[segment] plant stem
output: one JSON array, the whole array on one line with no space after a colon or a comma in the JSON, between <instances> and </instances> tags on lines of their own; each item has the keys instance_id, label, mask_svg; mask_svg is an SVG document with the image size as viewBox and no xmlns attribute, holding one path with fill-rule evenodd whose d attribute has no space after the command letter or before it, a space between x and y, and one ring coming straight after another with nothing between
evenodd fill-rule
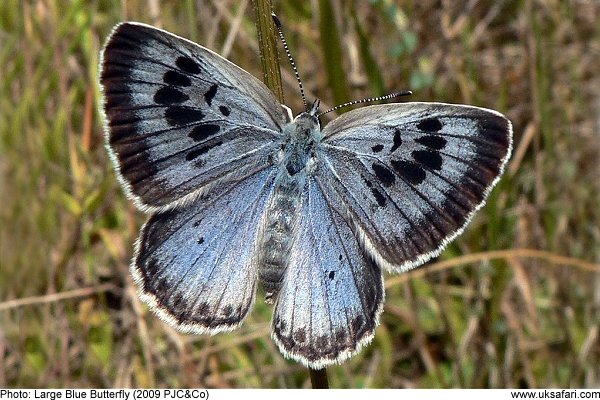
<instances>
[{"instance_id":1,"label":"plant stem","mask_svg":"<svg viewBox=\"0 0 600 400\"><path fill-rule=\"evenodd\" d=\"M334 104L340 104L349 100L349 90L347 86L346 77L342 61L343 59L342 42L336 21L334 8L331 0L319 0L321 48L322 50L329 87L332 91Z\"/></svg>"},{"instance_id":2,"label":"plant stem","mask_svg":"<svg viewBox=\"0 0 600 400\"><path fill-rule=\"evenodd\" d=\"M309 368L311 383L313 389L328 389L329 387L327 372L325 368L320 369L316 370Z\"/></svg>"},{"instance_id":3,"label":"plant stem","mask_svg":"<svg viewBox=\"0 0 600 400\"><path fill-rule=\"evenodd\" d=\"M261 61L263 69L264 82L283 105L284 100L281 76L279 65L279 60L275 41L276 35L273 21L271 16L272 6L270 0L253 0L252 2L255 15L255 20L261 57Z\"/></svg>"}]
</instances>

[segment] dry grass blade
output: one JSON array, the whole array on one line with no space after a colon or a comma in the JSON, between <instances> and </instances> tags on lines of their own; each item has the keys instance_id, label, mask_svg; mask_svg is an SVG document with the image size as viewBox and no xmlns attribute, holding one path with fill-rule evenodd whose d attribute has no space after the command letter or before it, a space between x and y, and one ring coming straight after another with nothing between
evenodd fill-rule
<instances>
[{"instance_id":1,"label":"dry grass blade","mask_svg":"<svg viewBox=\"0 0 600 400\"><path fill-rule=\"evenodd\" d=\"M67 300L86 297L105 292L114 290L117 288L112 284L104 284L92 287L83 288L62 292L40 296L36 296L0 302L0 311L8 310L20 307L47 304Z\"/></svg>"},{"instance_id":2,"label":"dry grass blade","mask_svg":"<svg viewBox=\"0 0 600 400\"><path fill-rule=\"evenodd\" d=\"M420 277L452 268L462 265L494 260L508 260L512 258L528 258L546 261L552 265L564 265L590 272L600 272L600 264L588 262L575 258L567 257L559 255L546 251L530 249L513 249L507 250L491 251L465 255L442 261L431 263L426 266L386 280L385 287L389 288L417 277Z\"/></svg>"}]
</instances>

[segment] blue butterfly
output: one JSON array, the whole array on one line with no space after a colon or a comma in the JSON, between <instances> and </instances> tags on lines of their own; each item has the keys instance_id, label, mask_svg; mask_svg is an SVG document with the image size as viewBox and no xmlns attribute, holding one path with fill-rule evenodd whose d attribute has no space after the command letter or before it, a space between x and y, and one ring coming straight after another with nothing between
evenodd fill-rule
<instances>
[{"instance_id":1,"label":"blue butterfly","mask_svg":"<svg viewBox=\"0 0 600 400\"><path fill-rule=\"evenodd\" d=\"M368 106L344 114L321 129L317 103L294 118L261 81L210 50L175 35L143 24L128 22L117 25L105 44L100 63L100 81L103 92L107 147L121 185L139 209L150 214L136 244L131 270L142 298L159 317L185 333L209 334L236 329L250 312L260 281L267 302L275 302L271 334L283 354L314 369L345 360L371 341L383 307L384 295L382 269L395 273L407 271L438 255L450 241L460 234L498 180L512 151L512 130L510 122L498 112L476 107L435 103L406 103Z\"/></svg>"}]
</instances>

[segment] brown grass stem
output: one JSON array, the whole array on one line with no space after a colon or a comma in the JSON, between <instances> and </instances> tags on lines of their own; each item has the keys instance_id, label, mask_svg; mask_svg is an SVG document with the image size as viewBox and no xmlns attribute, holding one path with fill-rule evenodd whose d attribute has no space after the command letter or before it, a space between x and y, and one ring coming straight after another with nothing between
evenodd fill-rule
<instances>
[{"instance_id":1,"label":"brown grass stem","mask_svg":"<svg viewBox=\"0 0 600 400\"><path fill-rule=\"evenodd\" d=\"M31 305L46 304L69 299L85 297L115 289L114 285L108 283L92 287L81 288L69 291L62 292L39 296L35 296L11 300L0 303L0 311Z\"/></svg>"},{"instance_id":2,"label":"brown grass stem","mask_svg":"<svg viewBox=\"0 0 600 400\"><path fill-rule=\"evenodd\" d=\"M526 258L539 259L555 265L565 265L591 272L600 272L600 264L589 262L575 258L558 255L548 251L529 249L512 249L510 250L503 250L484 252L465 255L442 261L433 263L429 265L395 277L386 280L385 287L389 288L414 278L449 269L458 266L472 263L502 259L521 258Z\"/></svg>"}]
</instances>

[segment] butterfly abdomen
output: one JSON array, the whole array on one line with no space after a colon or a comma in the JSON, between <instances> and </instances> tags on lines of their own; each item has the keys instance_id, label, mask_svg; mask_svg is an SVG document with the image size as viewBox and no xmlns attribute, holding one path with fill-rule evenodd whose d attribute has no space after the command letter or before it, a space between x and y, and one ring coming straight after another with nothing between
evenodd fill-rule
<instances>
[{"instance_id":1,"label":"butterfly abdomen","mask_svg":"<svg viewBox=\"0 0 600 400\"><path fill-rule=\"evenodd\" d=\"M266 217L265 224L260 242L260 260L258 275L266 293L266 301L271 303L280 290L287 265L301 206L300 196L305 179L305 175L301 173L290 176L283 170L278 176L273 193L268 206L269 213Z\"/></svg>"}]
</instances>

